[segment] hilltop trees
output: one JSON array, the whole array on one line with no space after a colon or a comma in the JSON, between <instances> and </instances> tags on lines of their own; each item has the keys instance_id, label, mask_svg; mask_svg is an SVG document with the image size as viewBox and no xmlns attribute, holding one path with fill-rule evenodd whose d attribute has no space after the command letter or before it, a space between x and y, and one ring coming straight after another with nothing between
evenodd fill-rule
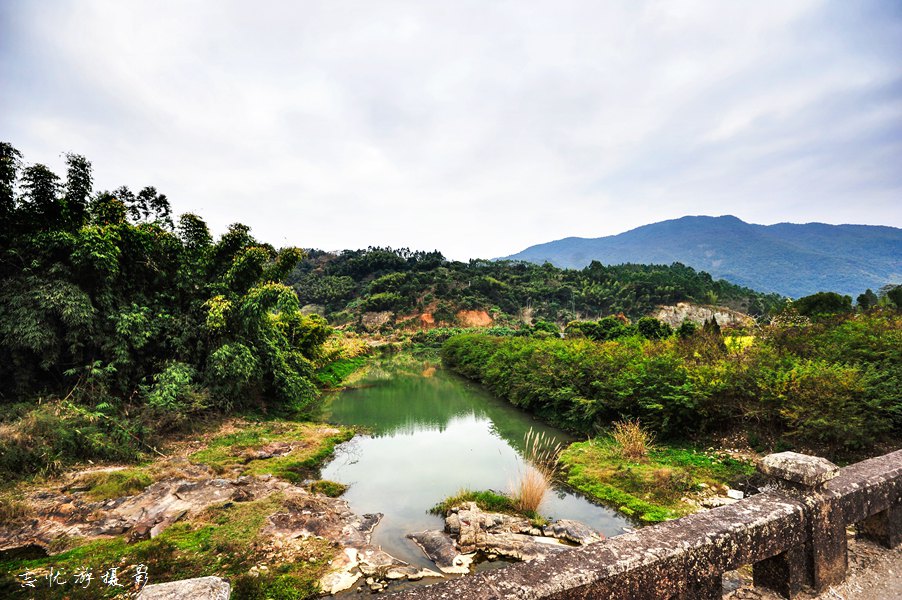
<instances>
[{"instance_id":1,"label":"hilltop trees","mask_svg":"<svg viewBox=\"0 0 902 600\"><path fill-rule=\"evenodd\" d=\"M439 252L412 252L406 249L370 248L334 254L312 251L288 277L303 302L322 306L326 314L341 323L352 323L365 311L391 311L400 319L415 312L450 315L450 326L456 310L487 310L512 321L528 314L531 318L564 324L577 319L596 318L621 313L632 318L642 317L659 305L685 301L704 302L713 297L726 306L763 315L781 306L783 300L779 296L760 294L722 280L715 281L707 274L678 263L670 265L625 265L605 266L595 261L583 270L560 269L550 264L539 265L521 262L474 260L465 263L446 260Z\"/></svg>"}]
</instances>

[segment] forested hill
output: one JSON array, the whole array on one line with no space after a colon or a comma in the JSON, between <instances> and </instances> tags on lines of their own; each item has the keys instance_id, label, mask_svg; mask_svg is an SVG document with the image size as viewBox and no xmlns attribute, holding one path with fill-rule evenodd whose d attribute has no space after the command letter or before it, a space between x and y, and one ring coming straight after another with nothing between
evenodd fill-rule
<instances>
[{"instance_id":1,"label":"forested hill","mask_svg":"<svg viewBox=\"0 0 902 600\"><path fill-rule=\"evenodd\" d=\"M391 313L384 326L415 325L423 315L439 324L458 325L459 311L487 311L495 324L520 322L523 317L563 323L580 318L596 318L621 312L631 317L643 316L659 305L686 301L722 305L760 316L783 303L778 295L767 295L720 280L681 264L666 265L622 265L609 267L594 263L581 270L563 269L548 264L537 265L524 262L473 260L468 263L448 261L439 252L412 252L406 249L370 248L333 254L311 249L287 279L297 292L302 304L315 305L335 324L357 324L366 313Z\"/></svg>"},{"instance_id":2,"label":"forested hill","mask_svg":"<svg viewBox=\"0 0 902 600\"><path fill-rule=\"evenodd\" d=\"M767 226L746 223L733 216L688 216L639 227L618 235L591 239L572 237L533 246L506 258L537 263L550 262L560 267L583 268L595 260L608 265L626 263L682 263L743 286L793 297L805 296L820 291L832 291L854 297L869 288L876 290L888 284L902 282L902 228L861 225L830 225L819 223L798 224L784 223Z\"/></svg>"}]
</instances>

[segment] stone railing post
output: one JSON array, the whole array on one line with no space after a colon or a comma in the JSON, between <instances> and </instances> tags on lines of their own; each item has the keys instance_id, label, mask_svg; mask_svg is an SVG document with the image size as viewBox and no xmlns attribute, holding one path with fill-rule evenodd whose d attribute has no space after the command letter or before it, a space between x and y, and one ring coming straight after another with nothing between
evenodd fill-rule
<instances>
[{"instance_id":1,"label":"stone railing post","mask_svg":"<svg viewBox=\"0 0 902 600\"><path fill-rule=\"evenodd\" d=\"M786 494L805 505L806 542L801 546L791 548L780 554L753 565L754 584L769 588L787 598L794 598L806 584L820 592L844 579L847 567L847 542L841 507L834 501L833 494L823 485L839 473L839 467L822 458L791 452L783 452L766 456L758 466L759 471L768 477L773 492Z\"/></svg>"}]
</instances>

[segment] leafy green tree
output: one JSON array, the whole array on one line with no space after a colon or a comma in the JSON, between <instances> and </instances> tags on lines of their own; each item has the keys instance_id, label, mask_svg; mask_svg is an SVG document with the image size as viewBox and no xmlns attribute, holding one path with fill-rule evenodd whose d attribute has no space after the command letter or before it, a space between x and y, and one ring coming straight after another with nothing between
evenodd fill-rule
<instances>
[{"instance_id":1,"label":"leafy green tree","mask_svg":"<svg viewBox=\"0 0 902 600\"><path fill-rule=\"evenodd\" d=\"M25 167L23 171L20 183L23 192L19 200L19 205L17 209L21 217L20 222L30 231L56 228L62 224L64 215L64 204L60 197L60 178L45 166L40 164Z\"/></svg>"},{"instance_id":2,"label":"leafy green tree","mask_svg":"<svg viewBox=\"0 0 902 600\"><path fill-rule=\"evenodd\" d=\"M902 308L902 285L896 285L888 285L881 287L879 297L881 300L885 299L889 304L898 308Z\"/></svg>"},{"instance_id":3,"label":"leafy green tree","mask_svg":"<svg viewBox=\"0 0 902 600\"><path fill-rule=\"evenodd\" d=\"M332 331L322 318L302 314L296 293L281 282L305 255L297 247L277 250L254 239L245 225L235 224L215 242L202 218L183 214L174 229L168 198L149 185L136 194L123 185L112 192L92 193L91 164L81 155L67 154L67 177L65 183L43 165L28 166L19 173L20 156L10 144L3 144L0 195L6 228L0 250L0 378L4 383L0 398L69 397L81 402L78 411L94 411L103 406L98 418L113 419L119 414L139 415L134 427L150 421L159 428L177 426L198 410L227 410L249 402L275 402L301 411L317 396L312 376L323 343Z\"/></svg>"},{"instance_id":4,"label":"leafy green tree","mask_svg":"<svg viewBox=\"0 0 902 600\"><path fill-rule=\"evenodd\" d=\"M88 206L92 190L92 164L83 156L68 152L65 156L67 165L67 173L64 198L65 200L66 220L71 228L76 229L84 224L88 217Z\"/></svg>"},{"instance_id":5,"label":"leafy green tree","mask_svg":"<svg viewBox=\"0 0 902 600\"><path fill-rule=\"evenodd\" d=\"M16 208L15 187L21 163L21 153L8 142L0 142L0 241L8 237L13 226L12 218Z\"/></svg>"},{"instance_id":6,"label":"leafy green tree","mask_svg":"<svg viewBox=\"0 0 902 600\"><path fill-rule=\"evenodd\" d=\"M860 309L866 311L877 306L879 301L878 296L871 289L867 289L864 293L858 296L857 303Z\"/></svg>"},{"instance_id":7,"label":"leafy green tree","mask_svg":"<svg viewBox=\"0 0 902 600\"><path fill-rule=\"evenodd\" d=\"M800 315L805 316L817 316L847 313L852 312L852 302L851 297L838 294L834 292L818 292L818 293L803 297L796 300L793 305Z\"/></svg>"}]
</instances>

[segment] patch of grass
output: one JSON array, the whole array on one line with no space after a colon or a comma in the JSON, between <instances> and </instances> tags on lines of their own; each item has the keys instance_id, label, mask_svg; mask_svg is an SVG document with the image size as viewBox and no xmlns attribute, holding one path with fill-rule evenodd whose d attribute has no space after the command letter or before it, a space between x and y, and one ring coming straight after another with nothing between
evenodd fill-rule
<instances>
[{"instance_id":1,"label":"patch of grass","mask_svg":"<svg viewBox=\"0 0 902 600\"><path fill-rule=\"evenodd\" d=\"M561 454L561 460L569 485L643 522L658 522L682 516L695 510L695 506L682 501L684 497L700 490L703 484L715 489L731 485L735 482L754 473L754 466L729 458L713 456L690 449L661 446L651 449L643 461L629 460L622 455L619 444L609 437L573 444Z\"/></svg>"},{"instance_id":2,"label":"patch of grass","mask_svg":"<svg viewBox=\"0 0 902 600\"><path fill-rule=\"evenodd\" d=\"M683 515L683 513L645 501L610 484L602 483L590 475L585 475L582 467L573 467L568 478L568 483L575 488L618 510L625 515L649 523L656 523L676 518Z\"/></svg>"},{"instance_id":3,"label":"patch of grass","mask_svg":"<svg viewBox=\"0 0 902 600\"><path fill-rule=\"evenodd\" d=\"M188 458L192 461L208 465L218 472L232 471L238 475L272 475L296 483L306 478L332 455L337 444L349 440L354 434L352 430L311 423L285 422L270 422L272 423L248 425L243 431L214 438L205 449L196 452ZM293 448L286 454L265 459L249 458L251 451L276 442L291 443Z\"/></svg>"},{"instance_id":4,"label":"patch of grass","mask_svg":"<svg viewBox=\"0 0 902 600\"><path fill-rule=\"evenodd\" d=\"M536 514L551 486L551 481L542 470L528 463L519 474L517 480L511 484L511 494L517 511L524 514Z\"/></svg>"},{"instance_id":5,"label":"patch of grass","mask_svg":"<svg viewBox=\"0 0 902 600\"><path fill-rule=\"evenodd\" d=\"M514 499L509 496L490 491L461 490L458 494L445 499L431 508L429 512L441 516L446 516L453 508L461 505L466 502L474 502L481 510L526 517L536 526L541 526L548 523L548 519L534 511L528 510L524 511L519 509Z\"/></svg>"},{"instance_id":6,"label":"patch of grass","mask_svg":"<svg viewBox=\"0 0 902 600\"><path fill-rule=\"evenodd\" d=\"M325 365L316 372L315 376L321 385L332 388L336 388L341 386L346 381L348 377L366 364L366 359L362 357L354 357L352 358L342 358Z\"/></svg>"},{"instance_id":7,"label":"patch of grass","mask_svg":"<svg viewBox=\"0 0 902 600\"><path fill-rule=\"evenodd\" d=\"M546 436L544 432L538 433L531 428L524 437L524 458L526 463L513 484L511 494L517 510L522 514L537 513L548 491L551 487L551 482L557 473L562 446Z\"/></svg>"},{"instance_id":8,"label":"patch of grass","mask_svg":"<svg viewBox=\"0 0 902 600\"><path fill-rule=\"evenodd\" d=\"M231 599L236 600L301 600L319 596L318 579L307 576L300 576L296 574L282 574L268 573L255 576L244 574L235 579Z\"/></svg>"},{"instance_id":9,"label":"patch of grass","mask_svg":"<svg viewBox=\"0 0 902 600\"><path fill-rule=\"evenodd\" d=\"M122 538L92 541L54 556L29 559L0 560L0 598L28 597L21 589L18 575L27 572L34 573L40 585L47 586L46 574L52 569L62 571L61 580L71 580L79 569L90 569L95 579L87 588L81 588L71 583L52 589L43 589L41 598L81 600L110 597L129 591L138 565L146 565L150 583L211 575L233 578L236 583L243 581L251 567L266 559L266 545L259 533L268 515L281 510L285 498L277 493L259 500L243 503L227 503L209 508L191 522L180 522L171 526L154 539L129 544ZM314 598L318 593L318 580L327 570L336 550L326 541L312 538L304 541L303 551L294 562L271 566L256 585L241 584L231 597L241 599L286 598L299 599ZM98 579L112 567L116 567L119 580L126 588L109 588Z\"/></svg>"},{"instance_id":10,"label":"patch of grass","mask_svg":"<svg viewBox=\"0 0 902 600\"><path fill-rule=\"evenodd\" d=\"M328 480L316 480L310 486L310 492L322 494L334 498L340 496L347 490L349 486L336 482Z\"/></svg>"},{"instance_id":11,"label":"patch of grass","mask_svg":"<svg viewBox=\"0 0 902 600\"><path fill-rule=\"evenodd\" d=\"M491 512L496 512L508 514L517 514L518 512L512 499L508 496L491 491L483 491L461 490L458 494L445 499L434 506L430 510L431 513L443 516L448 514L451 509L466 502L475 502L480 509Z\"/></svg>"},{"instance_id":12,"label":"patch of grass","mask_svg":"<svg viewBox=\"0 0 902 600\"><path fill-rule=\"evenodd\" d=\"M136 494L152 484L154 480L146 470L139 468L132 468L112 471L98 471L85 473L78 478L77 485L82 486L87 485L86 494L93 500L103 500Z\"/></svg>"}]
</instances>

